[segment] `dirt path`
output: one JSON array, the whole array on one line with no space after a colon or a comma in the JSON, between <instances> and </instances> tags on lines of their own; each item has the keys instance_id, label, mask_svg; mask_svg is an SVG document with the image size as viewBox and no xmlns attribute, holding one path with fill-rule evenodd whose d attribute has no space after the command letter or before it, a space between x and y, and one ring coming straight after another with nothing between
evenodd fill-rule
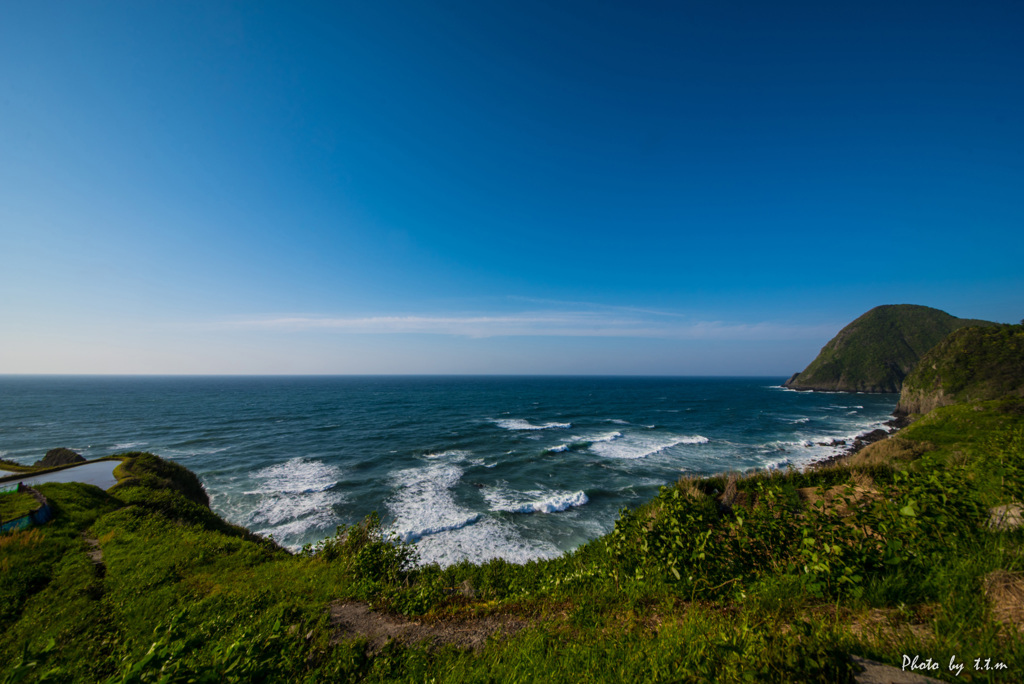
<instances>
[{"instance_id":1,"label":"dirt path","mask_svg":"<svg viewBox=\"0 0 1024 684\"><path fill-rule=\"evenodd\" d=\"M95 567L97 576L102 577L105 575L105 565L103 561L103 552L97 539L86 532L83 532L82 536L89 548L87 552L88 557Z\"/></svg>"},{"instance_id":2,"label":"dirt path","mask_svg":"<svg viewBox=\"0 0 1024 684\"><path fill-rule=\"evenodd\" d=\"M330 606L330 619L334 634L332 641L336 643L357 637L368 638L370 653L378 652L389 641L394 639L404 643L416 643L426 641L435 646L452 645L462 648L477 649L483 646L489 636L496 634L508 636L525 627L527 623L508 616L490 616L431 622L421 622L402 617L373 612L366 603L334 601Z\"/></svg>"}]
</instances>

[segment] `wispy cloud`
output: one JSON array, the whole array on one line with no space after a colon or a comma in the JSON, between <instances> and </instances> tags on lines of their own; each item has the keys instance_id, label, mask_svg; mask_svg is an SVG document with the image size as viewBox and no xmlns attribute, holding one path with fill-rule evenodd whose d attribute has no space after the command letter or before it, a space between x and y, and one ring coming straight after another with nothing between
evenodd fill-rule
<instances>
[{"instance_id":1,"label":"wispy cloud","mask_svg":"<svg viewBox=\"0 0 1024 684\"><path fill-rule=\"evenodd\" d=\"M524 312L495 315L380 315L355 317L320 315L291 315L259 317L223 322L227 328L289 332L332 330L352 334L426 334L451 335L478 338L514 336L665 338L692 340L782 340L828 338L837 331L834 325L795 325L772 322L751 323L718 321L666 320L663 314L633 309L634 315L625 315L623 311L590 311Z\"/></svg>"},{"instance_id":2,"label":"wispy cloud","mask_svg":"<svg viewBox=\"0 0 1024 684\"><path fill-rule=\"evenodd\" d=\"M680 318L688 318L686 314L676 312L652 309L644 307L605 304L592 302L556 300L512 295L507 298L511 301L517 301L545 305L553 305L554 307L591 310L598 311L614 311L644 314L661 317Z\"/></svg>"}]
</instances>

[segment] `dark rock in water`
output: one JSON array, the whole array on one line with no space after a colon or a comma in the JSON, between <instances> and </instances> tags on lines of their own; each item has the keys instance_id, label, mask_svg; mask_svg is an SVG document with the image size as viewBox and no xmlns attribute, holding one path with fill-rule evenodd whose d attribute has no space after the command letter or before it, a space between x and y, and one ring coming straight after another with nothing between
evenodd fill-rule
<instances>
[{"instance_id":1,"label":"dark rock in water","mask_svg":"<svg viewBox=\"0 0 1024 684\"><path fill-rule=\"evenodd\" d=\"M851 454L856 452L868 445L888 438L889 432L882 429L875 429L868 433L863 434L857 437L852 445Z\"/></svg>"},{"instance_id":2,"label":"dark rock in water","mask_svg":"<svg viewBox=\"0 0 1024 684\"><path fill-rule=\"evenodd\" d=\"M859 437L861 440L867 443L872 443L887 438L889 434L885 429L876 429Z\"/></svg>"},{"instance_id":3,"label":"dark rock in water","mask_svg":"<svg viewBox=\"0 0 1024 684\"><path fill-rule=\"evenodd\" d=\"M884 423L892 430L898 430L908 426L913 422L909 415L901 415L893 414L894 418Z\"/></svg>"},{"instance_id":4,"label":"dark rock in water","mask_svg":"<svg viewBox=\"0 0 1024 684\"><path fill-rule=\"evenodd\" d=\"M67 448L62 447L49 450L43 458L35 463L34 466L39 467L54 467L84 462L87 460L79 454Z\"/></svg>"}]
</instances>

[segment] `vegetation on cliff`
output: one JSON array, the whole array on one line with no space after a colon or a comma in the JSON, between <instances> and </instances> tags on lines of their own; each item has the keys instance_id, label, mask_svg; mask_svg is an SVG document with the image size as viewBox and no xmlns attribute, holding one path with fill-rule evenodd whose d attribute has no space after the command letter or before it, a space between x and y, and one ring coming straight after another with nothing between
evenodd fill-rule
<instances>
[{"instance_id":1,"label":"vegetation on cliff","mask_svg":"<svg viewBox=\"0 0 1024 684\"><path fill-rule=\"evenodd\" d=\"M921 357L951 332L967 326L995 325L986 321L957 318L937 309L914 305L886 305L873 308L845 327L823 347L819 354L806 369L790 378L784 385L792 389L884 393L900 392L904 378L915 366Z\"/></svg>"},{"instance_id":2,"label":"vegetation on cliff","mask_svg":"<svg viewBox=\"0 0 1024 684\"><path fill-rule=\"evenodd\" d=\"M1006 396L1024 396L1024 325L1005 325L996 327L971 328L955 331L924 356L913 372L906 378L897 411L905 414L926 413L937 407L972 401L985 400Z\"/></svg>"}]
</instances>

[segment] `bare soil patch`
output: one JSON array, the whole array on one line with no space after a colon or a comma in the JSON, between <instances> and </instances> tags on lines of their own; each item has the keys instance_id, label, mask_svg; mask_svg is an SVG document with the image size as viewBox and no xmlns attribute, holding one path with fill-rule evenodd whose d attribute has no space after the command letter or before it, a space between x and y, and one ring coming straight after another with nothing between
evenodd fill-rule
<instances>
[{"instance_id":1,"label":"bare soil patch","mask_svg":"<svg viewBox=\"0 0 1024 684\"><path fill-rule=\"evenodd\" d=\"M83 538L88 547L87 556L93 564L98 566L103 565L103 552L98 540L94 537L87 533L83 533Z\"/></svg>"},{"instance_id":2,"label":"bare soil patch","mask_svg":"<svg viewBox=\"0 0 1024 684\"><path fill-rule=\"evenodd\" d=\"M913 615L902 615L897 609L885 608L871 609L854 616L849 623L851 632L856 636L874 635L883 640L893 639L904 637L908 632L918 639L923 641L932 635L931 619L935 611L934 607L921 605Z\"/></svg>"},{"instance_id":3,"label":"bare soil patch","mask_svg":"<svg viewBox=\"0 0 1024 684\"><path fill-rule=\"evenodd\" d=\"M459 648L480 649L491 635L508 636L527 626L525 622L506 615L494 615L431 621L417 621L405 617L373 612L366 603L334 601L330 606L330 620L333 631L332 643L360 637L367 638L371 654L380 651L388 641L393 639L407 644L427 642L432 646L452 645Z\"/></svg>"},{"instance_id":4,"label":"bare soil patch","mask_svg":"<svg viewBox=\"0 0 1024 684\"><path fill-rule=\"evenodd\" d=\"M985 593L990 605L994 619L1001 622L1009 629L1015 629L1019 632L1024 630L1024 576L1018 573L1014 573L1002 570L998 570L989 574L984 581Z\"/></svg>"}]
</instances>

